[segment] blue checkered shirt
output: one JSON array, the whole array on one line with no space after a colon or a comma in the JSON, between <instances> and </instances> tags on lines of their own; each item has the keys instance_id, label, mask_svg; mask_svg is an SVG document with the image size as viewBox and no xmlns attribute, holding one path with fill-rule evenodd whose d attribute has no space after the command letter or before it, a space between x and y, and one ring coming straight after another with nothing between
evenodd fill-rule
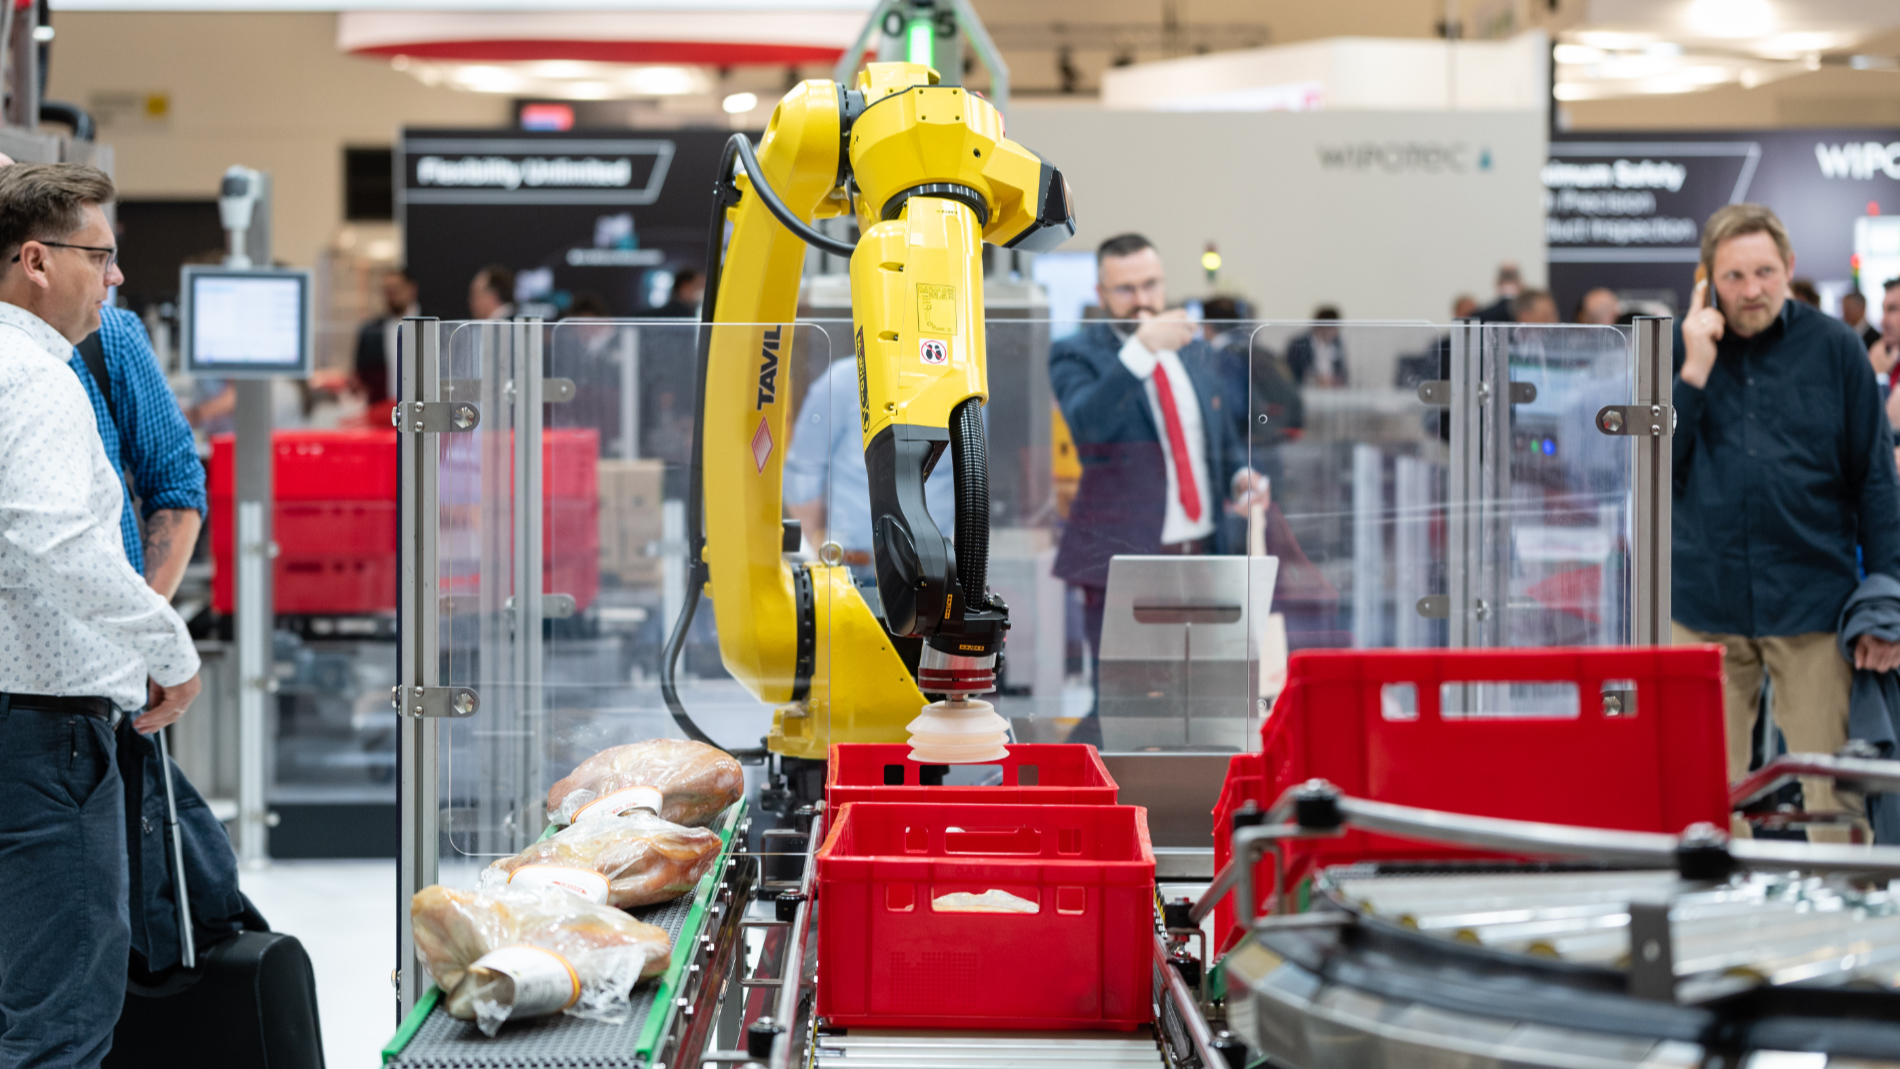
<instances>
[{"instance_id":1,"label":"blue checkered shirt","mask_svg":"<svg viewBox=\"0 0 1900 1069\"><path fill-rule=\"evenodd\" d=\"M144 558L138 519L162 509L196 509L202 517L206 508L205 473L190 428L159 367L142 322L136 314L124 309L103 307L100 333L106 370L111 379L113 411L108 411L103 395L76 349L68 362L81 381L90 400L106 455L120 478L124 500L121 516L121 531L125 552L134 570L143 574ZM130 489L137 486L142 511L135 514Z\"/></svg>"}]
</instances>

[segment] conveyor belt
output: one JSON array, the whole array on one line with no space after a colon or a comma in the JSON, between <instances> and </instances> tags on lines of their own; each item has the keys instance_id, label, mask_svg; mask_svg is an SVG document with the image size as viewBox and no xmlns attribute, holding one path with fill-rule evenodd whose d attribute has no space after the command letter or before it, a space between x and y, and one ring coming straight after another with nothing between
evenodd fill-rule
<instances>
[{"instance_id":1,"label":"conveyor belt","mask_svg":"<svg viewBox=\"0 0 1900 1069\"><path fill-rule=\"evenodd\" d=\"M1621 969L1628 965L1630 899L1666 894L1669 898L1674 970L1678 978L1724 981L1743 976L1769 985L1801 984L1892 990L1900 987L1900 897L1893 892L1825 878L1751 874L1717 885L1682 883L1674 873L1597 872L1591 873L1390 875L1345 868L1323 874L1321 884L1338 899L1372 915L1428 935L1505 952Z\"/></svg>"},{"instance_id":2,"label":"conveyor belt","mask_svg":"<svg viewBox=\"0 0 1900 1069\"><path fill-rule=\"evenodd\" d=\"M661 978L636 985L631 996L631 1014L624 1023L611 1024L563 1015L506 1023L496 1037L484 1036L473 1023L453 1019L439 1005L439 992L432 987L383 1054L388 1069L544 1069L548 1067L583 1067L587 1069L644 1069L660 1040L670 1002L689 955L685 950L699 938L706 916L704 903L724 870L732 848L733 830L744 820L745 801L730 807L712 826L725 840L720 859L692 893L672 902L630 911L635 918L664 929L674 941L673 964Z\"/></svg>"},{"instance_id":3,"label":"conveyor belt","mask_svg":"<svg viewBox=\"0 0 1900 1069\"><path fill-rule=\"evenodd\" d=\"M1596 1069L1756 1064L1757 1053L1801 1051L1802 1064L1900 1069L1900 897L1877 884L1842 877L1756 872L1717 881L1686 881L1673 871L1621 871L1565 863L1372 863L1326 870L1314 882L1321 905L1312 914L1259 924L1222 960L1228 1021L1253 1050L1296 1069L1355 1069L1370 1065L1454 1064L1473 1069Z\"/></svg>"},{"instance_id":4,"label":"conveyor belt","mask_svg":"<svg viewBox=\"0 0 1900 1069\"><path fill-rule=\"evenodd\" d=\"M963 1032L853 1029L845 1035L818 1035L813 1069L997 1069L1010 1066L1025 1069L1123 1069L1166 1065L1154 1036L1146 1031L1123 1034L1089 1032Z\"/></svg>"}]
</instances>

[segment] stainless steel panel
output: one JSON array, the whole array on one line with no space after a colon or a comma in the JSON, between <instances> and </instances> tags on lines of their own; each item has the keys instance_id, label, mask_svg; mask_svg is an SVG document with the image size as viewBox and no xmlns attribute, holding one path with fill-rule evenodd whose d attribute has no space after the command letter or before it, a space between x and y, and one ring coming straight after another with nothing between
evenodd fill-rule
<instances>
[{"instance_id":1,"label":"stainless steel panel","mask_svg":"<svg viewBox=\"0 0 1900 1069\"><path fill-rule=\"evenodd\" d=\"M1147 807L1151 840L1156 847L1188 847L1212 849L1212 812L1223 784L1230 755L1221 753L1103 753L1103 760L1119 787L1119 803Z\"/></svg>"}]
</instances>

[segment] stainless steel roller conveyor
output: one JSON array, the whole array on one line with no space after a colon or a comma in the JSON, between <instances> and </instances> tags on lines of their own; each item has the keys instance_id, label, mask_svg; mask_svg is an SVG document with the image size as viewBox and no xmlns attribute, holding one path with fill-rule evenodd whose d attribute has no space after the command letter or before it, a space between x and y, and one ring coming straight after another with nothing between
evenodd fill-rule
<instances>
[{"instance_id":1,"label":"stainless steel roller conveyor","mask_svg":"<svg viewBox=\"0 0 1900 1069\"><path fill-rule=\"evenodd\" d=\"M1466 817L1342 797L1324 784L1308 784L1273 808L1267 825L1236 834L1236 860L1259 860L1287 840L1335 834L1346 826L1487 848L1543 860L1362 864L1327 869L1316 880L1311 911L1259 917L1223 963L1227 1023L1255 1055L1287 1069L1354 1069L1376 1066L1543 1067L1567 1069L1625 1066L1757 1069L1771 1064L1862 1069L1900 1066L1900 897L1891 883L1900 872L1900 849L1729 839L1709 828L1679 838ZM1232 886L1251 899L1249 863L1221 877L1195 910L1202 915Z\"/></svg>"}]
</instances>

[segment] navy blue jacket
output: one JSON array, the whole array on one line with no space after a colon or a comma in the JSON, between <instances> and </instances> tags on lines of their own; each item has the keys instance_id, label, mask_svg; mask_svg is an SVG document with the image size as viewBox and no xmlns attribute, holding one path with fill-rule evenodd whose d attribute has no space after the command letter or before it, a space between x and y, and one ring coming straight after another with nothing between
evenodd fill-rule
<instances>
[{"instance_id":1,"label":"navy blue jacket","mask_svg":"<svg viewBox=\"0 0 1900 1069\"><path fill-rule=\"evenodd\" d=\"M1672 616L1699 631L1760 637L1833 631L1864 570L1900 577L1900 487L1896 483L1892 435L1865 348L1851 328L1791 298L1776 321L1750 339L1728 334L1718 342L1716 362L1702 390L1676 379L1673 398L1679 420L1673 441L1674 469ZM1675 366L1679 374L1684 358L1678 332Z\"/></svg>"},{"instance_id":2,"label":"navy blue jacket","mask_svg":"<svg viewBox=\"0 0 1900 1069\"><path fill-rule=\"evenodd\" d=\"M1166 470L1161 436L1142 384L1118 359L1124 340L1108 323L1096 322L1053 345L1049 366L1053 389L1073 439L1083 472L1053 568L1056 575L1073 584L1105 588L1110 558L1118 554L1157 554L1165 516ZM1208 507L1214 511L1216 548L1225 552L1220 509L1229 498L1234 475L1246 465L1246 442L1236 440L1230 413L1221 412L1221 395L1212 352L1198 337L1178 354L1198 397L1205 440L1204 455L1210 480Z\"/></svg>"}]
</instances>

